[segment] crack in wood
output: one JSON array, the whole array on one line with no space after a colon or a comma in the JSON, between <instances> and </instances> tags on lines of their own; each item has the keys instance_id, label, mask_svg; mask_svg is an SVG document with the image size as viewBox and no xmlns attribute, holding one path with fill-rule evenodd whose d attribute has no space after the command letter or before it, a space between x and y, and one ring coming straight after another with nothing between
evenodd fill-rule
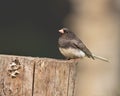
<instances>
[{"instance_id":1,"label":"crack in wood","mask_svg":"<svg viewBox=\"0 0 120 96\"><path fill-rule=\"evenodd\" d=\"M33 68L33 75L32 88L32 96L34 96L34 87L35 75L35 63L34 61Z\"/></svg>"}]
</instances>

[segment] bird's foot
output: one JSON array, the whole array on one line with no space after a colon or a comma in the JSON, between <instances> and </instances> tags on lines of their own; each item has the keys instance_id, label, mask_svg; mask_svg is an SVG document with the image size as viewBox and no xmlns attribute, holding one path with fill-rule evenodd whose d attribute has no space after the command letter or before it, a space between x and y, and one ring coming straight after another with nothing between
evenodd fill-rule
<instances>
[{"instance_id":1,"label":"bird's foot","mask_svg":"<svg viewBox=\"0 0 120 96\"><path fill-rule=\"evenodd\" d=\"M68 60L76 62L79 62L80 58L74 58L70 59L66 59Z\"/></svg>"}]
</instances>

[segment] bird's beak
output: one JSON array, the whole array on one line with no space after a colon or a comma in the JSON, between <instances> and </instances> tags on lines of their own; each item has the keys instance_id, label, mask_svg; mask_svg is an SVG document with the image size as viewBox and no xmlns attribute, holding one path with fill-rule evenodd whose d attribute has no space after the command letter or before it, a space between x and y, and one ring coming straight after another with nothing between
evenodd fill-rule
<instances>
[{"instance_id":1,"label":"bird's beak","mask_svg":"<svg viewBox=\"0 0 120 96\"><path fill-rule=\"evenodd\" d=\"M63 34L65 32L63 31L65 30L61 29L58 31Z\"/></svg>"}]
</instances>

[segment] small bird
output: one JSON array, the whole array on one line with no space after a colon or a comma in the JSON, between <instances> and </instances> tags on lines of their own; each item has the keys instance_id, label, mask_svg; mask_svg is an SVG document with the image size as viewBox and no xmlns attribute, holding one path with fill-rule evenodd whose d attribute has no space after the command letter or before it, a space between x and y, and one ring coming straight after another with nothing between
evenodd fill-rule
<instances>
[{"instance_id":1,"label":"small bird","mask_svg":"<svg viewBox=\"0 0 120 96\"><path fill-rule=\"evenodd\" d=\"M69 59L67 60L72 59L82 58L86 56L86 57L91 58L94 60L95 58L98 59L108 62L109 62L107 59L100 56L97 56L91 53L90 51L80 39L71 31L67 28L63 28L58 31L62 34L61 35L59 38L58 43L58 44L60 52L67 58L65 59Z\"/></svg>"}]
</instances>

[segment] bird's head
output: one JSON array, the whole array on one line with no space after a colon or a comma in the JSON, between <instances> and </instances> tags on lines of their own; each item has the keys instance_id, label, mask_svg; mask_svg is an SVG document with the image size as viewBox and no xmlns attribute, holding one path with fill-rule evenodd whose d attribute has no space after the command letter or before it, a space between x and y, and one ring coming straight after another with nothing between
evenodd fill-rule
<instances>
[{"instance_id":1,"label":"bird's head","mask_svg":"<svg viewBox=\"0 0 120 96\"><path fill-rule=\"evenodd\" d=\"M67 33L68 33L71 31L67 28L63 28L58 31L62 34Z\"/></svg>"}]
</instances>

